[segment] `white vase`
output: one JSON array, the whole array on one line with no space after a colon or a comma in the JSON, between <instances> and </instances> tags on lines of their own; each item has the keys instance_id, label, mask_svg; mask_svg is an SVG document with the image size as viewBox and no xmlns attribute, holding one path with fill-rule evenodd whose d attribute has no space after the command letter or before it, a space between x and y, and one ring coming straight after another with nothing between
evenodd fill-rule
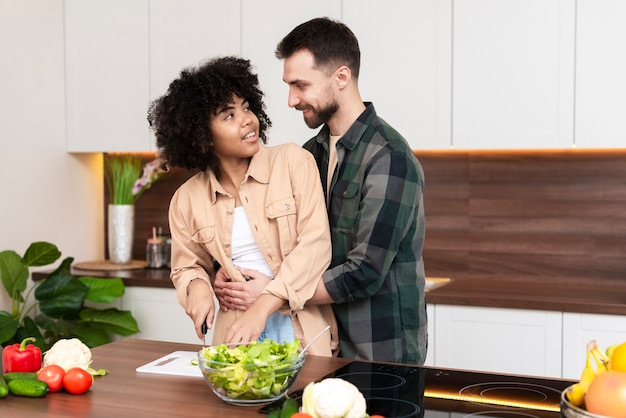
<instances>
[{"instance_id":1,"label":"white vase","mask_svg":"<svg viewBox=\"0 0 626 418\"><path fill-rule=\"evenodd\" d=\"M108 204L108 248L110 261L115 264L129 264L132 260L132 253L134 226L134 205L120 205Z\"/></svg>"}]
</instances>

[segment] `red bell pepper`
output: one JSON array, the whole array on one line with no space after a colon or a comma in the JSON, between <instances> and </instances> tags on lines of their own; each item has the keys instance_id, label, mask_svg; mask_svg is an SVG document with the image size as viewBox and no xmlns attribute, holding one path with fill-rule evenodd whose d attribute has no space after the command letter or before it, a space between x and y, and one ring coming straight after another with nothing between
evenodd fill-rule
<instances>
[{"instance_id":1,"label":"red bell pepper","mask_svg":"<svg viewBox=\"0 0 626 418\"><path fill-rule=\"evenodd\" d=\"M30 341L37 341L34 337L25 338L19 345L18 343L4 347L2 354L2 363L4 373L15 372L36 372L41 369L42 359L42 353L40 348L33 344L26 344Z\"/></svg>"}]
</instances>

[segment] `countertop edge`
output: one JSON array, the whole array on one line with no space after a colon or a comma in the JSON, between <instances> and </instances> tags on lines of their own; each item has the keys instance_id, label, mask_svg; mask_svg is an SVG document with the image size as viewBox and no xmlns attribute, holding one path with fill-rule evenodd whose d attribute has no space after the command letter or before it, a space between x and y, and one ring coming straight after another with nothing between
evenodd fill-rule
<instances>
[{"instance_id":1,"label":"countertop edge","mask_svg":"<svg viewBox=\"0 0 626 418\"><path fill-rule=\"evenodd\" d=\"M537 281L504 280L464 279L454 281L426 292L426 303L432 304L537 310L577 313L619 315L626 315L626 281L599 283L592 280L572 283ZM120 277L126 287L137 287L174 289L169 276L170 269L145 269L110 271L78 270L73 268L71 273L77 276L104 277ZM34 272L32 276L35 281L45 279L47 272Z\"/></svg>"}]
</instances>

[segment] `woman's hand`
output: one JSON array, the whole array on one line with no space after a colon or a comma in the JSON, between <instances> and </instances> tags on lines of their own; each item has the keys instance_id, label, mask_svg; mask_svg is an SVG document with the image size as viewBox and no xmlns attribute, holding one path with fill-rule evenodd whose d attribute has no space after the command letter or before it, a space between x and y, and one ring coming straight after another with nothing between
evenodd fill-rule
<instances>
[{"instance_id":1,"label":"woman's hand","mask_svg":"<svg viewBox=\"0 0 626 418\"><path fill-rule=\"evenodd\" d=\"M268 294L262 294L253 305L236 320L231 324L227 331L225 338L225 343L231 343L248 342L258 340L265 328L267 319L283 305L284 301L276 296Z\"/></svg>"},{"instance_id":2,"label":"woman's hand","mask_svg":"<svg viewBox=\"0 0 626 418\"><path fill-rule=\"evenodd\" d=\"M204 339L204 335L202 333L202 324L206 321L207 328L211 330L215 312L215 306L212 293L208 284L203 279L194 279L189 284L187 290L188 294L185 308L185 312L190 316L193 321L198 337L202 340Z\"/></svg>"},{"instance_id":3,"label":"woman's hand","mask_svg":"<svg viewBox=\"0 0 626 418\"><path fill-rule=\"evenodd\" d=\"M230 281L222 267L216 274L216 278L214 282L214 290L222 310L226 311L233 309L245 311L258 299L266 285L271 281L271 278L255 270L246 269L242 269L241 273L245 276L251 279L245 282L238 282Z\"/></svg>"}]
</instances>

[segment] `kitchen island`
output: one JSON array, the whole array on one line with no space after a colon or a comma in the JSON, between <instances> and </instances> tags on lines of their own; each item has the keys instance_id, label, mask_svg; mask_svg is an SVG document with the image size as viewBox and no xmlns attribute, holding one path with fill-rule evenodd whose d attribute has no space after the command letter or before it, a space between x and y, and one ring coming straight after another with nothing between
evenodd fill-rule
<instances>
[{"instance_id":1,"label":"kitchen island","mask_svg":"<svg viewBox=\"0 0 626 418\"><path fill-rule=\"evenodd\" d=\"M211 391L202 377L178 376L136 372L137 368L176 351L198 351L202 346L128 338L92 349L94 368L110 370L108 375L96 377L91 389L85 395L73 395L63 392L49 394L43 398L26 398L10 395L0 401L1 416L14 417L117 417L262 417L258 406L248 407L232 406L218 399ZM428 418L458 416L488 411L490 417L514 417L559 418L558 406L559 393L573 382L560 379L542 379L525 376L505 375L437 368L363 362L354 362L348 359L307 356L304 367L292 389L293 396L309 382L319 380L331 373L347 379L357 376L360 388L375 406L383 397L374 394L390 378L392 391L395 395L394 405L420 405L421 412L406 414L388 414L387 418L394 416L412 416ZM500 393L500 398L479 400L480 386L496 382L498 387L483 392ZM402 381L406 387L402 392L399 388L395 381ZM529 405L524 393L532 395L533 405ZM514 387L521 387L521 397L514 394ZM537 397L539 387L547 393ZM504 406L511 402L521 406ZM369 409L370 413L382 413Z\"/></svg>"}]
</instances>

